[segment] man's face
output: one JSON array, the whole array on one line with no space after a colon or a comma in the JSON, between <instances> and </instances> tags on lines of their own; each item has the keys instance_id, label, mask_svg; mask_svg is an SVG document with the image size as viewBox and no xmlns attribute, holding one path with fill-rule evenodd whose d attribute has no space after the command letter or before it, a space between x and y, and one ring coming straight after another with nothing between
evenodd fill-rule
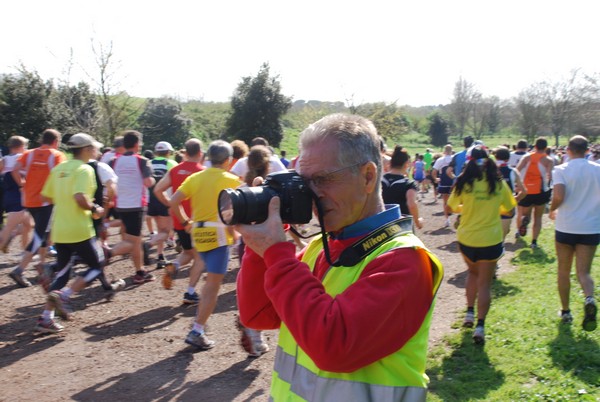
<instances>
[{"instance_id":1,"label":"man's face","mask_svg":"<svg viewBox=\"0 0 600 402\"><path fill-rule=\"evenodd\" d=\"M368 185L365 176L366 165L360 165L358 175L349 167L339 165L333 156L338 154L338 145L336 140L329 140L315 144L308 148L303 150L298 165L298 172L304 179L308 179L310 187L314 191L321 203L324 215L325 230L329 232L336 232L366 217L368 212L367 201L372 185ZM313 208L316 216L316 208Z\"/></svg>"}]
</instances>

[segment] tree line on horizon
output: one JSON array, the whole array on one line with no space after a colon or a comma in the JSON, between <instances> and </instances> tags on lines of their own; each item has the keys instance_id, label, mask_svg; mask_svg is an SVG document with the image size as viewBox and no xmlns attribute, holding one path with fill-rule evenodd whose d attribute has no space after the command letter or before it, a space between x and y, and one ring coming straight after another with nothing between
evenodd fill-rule
<instances>
[{"instance_id":1,"label":"tree line on horizon","mask_svg":"<svg viewBox=\"0 0 600 402\"><path fill-rule=\"evenodd\" d=\"M87 132L109 146L120 131L133 128L142 131L147 148L161 140L167 140L177 147L193 136L208 142L217 139L250 141L255 136L263 136L277 149L287 133L297 133L313 122L330 113L342 112L359 114L372 120L387 143L402 143L404 135L417 132L428 136L432 145L444 146L450 136L460 138L469 134L479 139L504 133L520 136L531 142L540 135L554 138L557 145L561 138L580 133L595 141L600 133L600 81L597 75L588 75L574 69L567 79L537 82L522 91L514 99L502 100L495 96L485 97L473 84L460 77L455 84L453 98L449 104L418 107L381 102L354 105L353 98L335 102L295 100L282 94L279 76L271 75L268 63L263 64L256 75L242 78L228 103L205 102L201 100L183 101L169 97L145 99L131 96L118 88L111 62L113 54L110 47L97 53L98 73L91 85L83 81L74 85L65 80L43 80L37 72L21 66L16 74L0 75L0 141L3 146L11 135L22 135L36 144L38 135L46 128L56 128L65 135Z\"/></svg>"}]
</instances>

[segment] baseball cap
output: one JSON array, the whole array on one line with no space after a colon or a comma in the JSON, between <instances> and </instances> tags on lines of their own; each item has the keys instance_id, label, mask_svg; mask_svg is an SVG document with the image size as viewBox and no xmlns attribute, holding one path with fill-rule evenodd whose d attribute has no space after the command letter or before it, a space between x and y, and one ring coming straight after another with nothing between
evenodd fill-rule
<instances>
[{"instance_id":1,"label":"baseball cap","mask_svg":"<svg viewBox=\"0 0 600 402\"><path fill-rule=\"evenodd\" d=\"M155 144L155 151L172 151L174 150L170 143L165 141L161 141Z\"/></svg>"},{"instance_id":2,"label":"baseball cap","mask_svg":"<svg viewBox=\"0 0 600 402\"><path fill-rule=\"evenodd\" d=\"M71 136L67 142L67 147L71 149L87 147L88 146L93 146L97 148L102 148L103 144L97 141L91 136L85 133L78 133Z\"/></svg>"}]
</instances>

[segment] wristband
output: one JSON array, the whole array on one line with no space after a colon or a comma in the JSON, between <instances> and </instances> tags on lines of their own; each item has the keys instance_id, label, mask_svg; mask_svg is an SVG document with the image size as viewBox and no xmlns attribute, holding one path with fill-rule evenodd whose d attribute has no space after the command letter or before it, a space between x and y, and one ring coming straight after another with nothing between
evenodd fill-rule
<instances>
[{"instance_id":1,"label":"wristband","mask_svg":"<svg viewBox=\"0 0 600 402\"><path fill-rule=\"evenodd\" d=\"M186 220L183 222L181 222L182 227L184 227L184 228L189 224L191 224L191 221L190 220Z\"/></svg>"},{"instance_id":2,"label":"wristband","mask_svg":"<svg viewBox=\"0 0 600 402\"><path fill-rule=\"evenodd\" d=\"M97 211L98 206L97 204L93 204L93 205L90 211L91 211L92 214L95 214Z\"/></svg>"}]
</instances>

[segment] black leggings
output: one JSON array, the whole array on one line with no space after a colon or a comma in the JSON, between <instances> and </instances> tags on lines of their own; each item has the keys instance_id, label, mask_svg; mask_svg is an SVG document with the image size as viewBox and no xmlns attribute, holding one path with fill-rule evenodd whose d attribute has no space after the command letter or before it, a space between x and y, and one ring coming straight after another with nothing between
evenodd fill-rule
<instances>
[{"instance_id":1,"label":"black leggings","mask_svg":"<svg viewBox=\"0 0 600 402\"><path fill-rule=\"evenodd\" d=\"M68 283L73 265L73 259L75 252L81 259L81 260L89 266L88 270L83 274L86 284L89 284L101 276L104 280L103 271L103 267L105 261L103 251L99 243L95 237L90 239L76 243L55 243L55 247L57 252L57 262L54 270L58 272L50 287L50 290L60 290Z\"/></svg>"},{"instance_id":2,"label":"black leggings","mask_svg":"<svg viewBox=\"0 0 600 402\"><path fill-rule=\"evenodd\" d=\"M26 251L36 254L40 247L46 247L49 231L50 220L52 215L53 205L49 205L41 207L27 208L34 221L34 231L32 239L26 248Z\"/></svg>"}]
</instances>

